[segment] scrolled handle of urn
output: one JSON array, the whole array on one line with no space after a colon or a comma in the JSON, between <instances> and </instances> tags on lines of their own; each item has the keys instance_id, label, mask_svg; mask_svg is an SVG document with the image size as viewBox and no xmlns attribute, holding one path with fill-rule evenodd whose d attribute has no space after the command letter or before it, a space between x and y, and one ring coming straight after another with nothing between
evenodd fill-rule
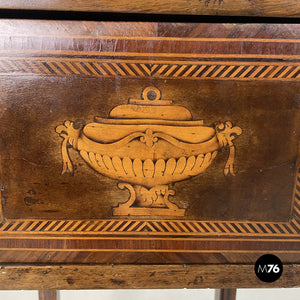
<instances>
[{"instance_id":1,"label":"scrolled handle of urn","mask_svg":"<svg viewBox=\"0 0 300 300\"><path fill-rule=\"evenodd\" d=\"M224 168L224 175L226 176L230 174L235 177L234 167L235 151L236 153L235 147L233 143L233 140L243 133L241 128L237 126L233 126L233 124L229 121L227 121L223 123L219 122L215 124L216 135L221 149L222 148L229 146L229 156L227 160L226 164Z\"/></svg>"},{"instance_id":2,"label":"scrolled handle of urn","mask_svg":"<svg viewBox=\"0 0 300 300\"><path fill-rule=\"evenodd\" d=\"M70 121L65 121L63 125L61 125L57 126L55 130L59 135L59 136L63 138L62 147L61 145L62 153L63 164L62 173L60 174L69 173L73 174L74 170L73 169L73 165L70 159L68 151L68 148L73 147L73 149L77 150L78 148L78 141L81 130L84 126L83 122L77 121L74 122Z\"/></svg>"}]
</instances>

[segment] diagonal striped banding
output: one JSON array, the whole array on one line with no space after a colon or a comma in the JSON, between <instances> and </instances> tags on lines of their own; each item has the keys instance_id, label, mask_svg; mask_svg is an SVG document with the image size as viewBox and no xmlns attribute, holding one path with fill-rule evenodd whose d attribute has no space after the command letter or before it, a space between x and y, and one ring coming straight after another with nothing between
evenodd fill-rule
<instances>
[{"instance_id":1,"label":"diagonal striped banding","mask_svg":"<svg viewBox=\"0 0 300 300\"><path fill-rule=\"evenodd\" d=\"M46 59L32 57L28 58L0 58L0 74L27 74L61 76L77 76L100 77L114 77L118 76L147 78L147 77L170 78L195 78L199 79L203 78L226 79L246 79L250 80L254 78L262 80L271 79L284 79L295 80L300 77L300 66L296 64L291 65L284 63L277 64L241 62L240 64L228 62L205 62L205 63L194 61L190 63L185 61L173 63L172 61L161 63L160 62L152 63L148 61L141 62L131 61L126 62L116 60L110 61L82 59L78 60L63 58L57 59L45 58Z\"/></svg>"},{"instance_id":2,"label":"diagonal striped banding","mask_svg":"<svg viewBox=\"0 0 300 300\"><path fill-rule=\"evenodd\" d=\"M275 234L286 235L300 235L300 229L299 220L293 218L289 223L253 222L236 222L216 221L212 222L194 221L179 221L135 220L80 220L68 221L64 220L40 221L11 221L0 224L0 232L27 232L70 233L74 232L83 233L140 233L144 231L165 234L172 234L176 233L185 234L226 234L255 235L271 235Z\"/></svg>"}]
</instances>

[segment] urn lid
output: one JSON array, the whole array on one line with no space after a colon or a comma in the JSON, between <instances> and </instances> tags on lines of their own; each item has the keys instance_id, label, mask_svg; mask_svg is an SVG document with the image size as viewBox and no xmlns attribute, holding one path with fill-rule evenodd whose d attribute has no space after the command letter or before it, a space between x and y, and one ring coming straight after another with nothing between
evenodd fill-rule
<instances>
[{"instance_id":1,"label":"urn lid","mask_svg":"<svg viewBox=\"0 0 300 300\"><path fill-rule=\"evenodd\" d=\"M190 111L186 108L182 106L172 106L172 100L162 100L160 90L155 87L151 86L143 89L141 95L141 99L134 99L130 98L128 101L128 104L123 105L119 105L115 107L111 110L109 114L109 118L114 119L151 119L162 120L187 121L192 120L192 115Z\"/></svg>"}]
</instances>

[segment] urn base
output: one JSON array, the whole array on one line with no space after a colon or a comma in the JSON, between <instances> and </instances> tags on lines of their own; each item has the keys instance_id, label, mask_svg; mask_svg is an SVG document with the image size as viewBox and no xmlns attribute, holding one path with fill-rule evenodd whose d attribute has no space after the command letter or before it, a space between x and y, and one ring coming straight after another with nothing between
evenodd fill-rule
<instances>
[{"instance_id":1,"label":"urn base","mask_svg":"<svg viewBox=\"0 0 300 300\"><path fill-rule=\"evenodd\" d=\"M174 203L170 202L169 197L170 195L174 195L175 191L168 188L168 185L158 185L153 187L149 189L140 185L132 185L128 183L119 183L118 186L121 189L127 188L130 192L130 196L127 202L123 203L119 203L118 206L113 208L113 216L149 216L153 215L158 216L184 216L185 212L185 209L178 208Z\"/></svg>"}]
</instances>

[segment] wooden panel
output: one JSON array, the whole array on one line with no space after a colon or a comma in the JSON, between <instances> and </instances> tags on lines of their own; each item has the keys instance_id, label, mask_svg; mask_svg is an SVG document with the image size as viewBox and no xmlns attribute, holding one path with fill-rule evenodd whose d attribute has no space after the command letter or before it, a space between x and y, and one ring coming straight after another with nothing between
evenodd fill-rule
<instances>
[{"instance_id":1,"label":"wooden panel","mask_svg":"<svg viewBox=\"0 0 300 300\"><path fill-rule=\"evenodd\" d=\"M90 1L80 0L76 1L68 0L63 1L53 0L32 1L12 0L0 0L0 8L19 9L54 10L75 11L87 11L110 12L135 13L175 14L214 15L245 16L257 16L296 17L300 17L300 6L298 0L283 0L279 1L273 0L233 0L229 1L217 0L173 0L171 6L169 1L164 0L158 1L151 0L149 1L136 0L132 1L128 0L120 0L116 1L102 0Z\"/></svg>"},{"instance_id":2,"label":"wooden panel","mask_svg":"<svg viewBox=\"0 0 300 300\"><path fill-rule=\"evenodd\" d=\"M154 260L160 263L194 263L208 260L212 263L225 262L255 262L256 254L270 252L281 254L287 252L294 253L294 259L286 257L286 262L299 260L300 207L299 188L299 80L300 76L299 55L299 24L205 24L61 22L51 21L20 21L2 20L0 25L4 33L0 36L1 126L1 193L0 256L2 262L54 262L123 263Z\"/></svg>"},{"instance_id":3,"label":"wooden panel","mask_svg":"<svg viewBox=\"0 0 300 300\"><path fill-rule=\"evenodd\" d=\"M258 288L293 287L299 286L300 266L295 264L284 266L284 270L285 276L281 276L278 280L272 283L265 283L259 280L256 276L253 269L253 265L143 265L97 265L93 266L75 265L47 266L2 266L0 273L0 289L36 289L40 288L49 289L125 289L130 288L139 289L156 288L154 289L177 288L230 288L234 287L241 288L253 288L254 286Z\"/></svg>"}]
</instances>

